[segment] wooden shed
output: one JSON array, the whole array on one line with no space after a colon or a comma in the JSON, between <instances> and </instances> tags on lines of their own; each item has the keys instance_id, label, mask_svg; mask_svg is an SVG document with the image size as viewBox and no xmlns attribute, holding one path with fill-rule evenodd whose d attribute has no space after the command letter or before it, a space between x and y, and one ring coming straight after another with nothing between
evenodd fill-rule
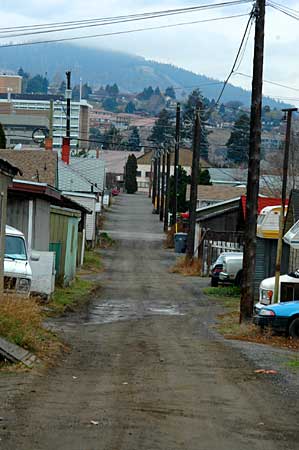
<instances>
[{"instance_id":1,"label":"wooden shed","mask_svg":"<svg viewBox=\"0 0 299 450\"><path fill-rule=\"evenodd\" d=\"M67 209L55 206L51 206L50 225L50 250L56 252L56 281L63 286L68 286L75 277L76 272L78 245L78 232L79 234L78 226L81 216L80 210Z\"/></svg>"}]
</instances>

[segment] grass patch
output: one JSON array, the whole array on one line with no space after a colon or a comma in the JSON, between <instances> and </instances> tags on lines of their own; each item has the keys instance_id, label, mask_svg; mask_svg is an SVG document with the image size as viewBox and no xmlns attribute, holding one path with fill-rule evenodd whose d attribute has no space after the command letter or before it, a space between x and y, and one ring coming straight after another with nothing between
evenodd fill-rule
<instances>
[{"instance_id":1,"label":"grass patch","mask_svg":"<svg viewBox=\"0 0 299 450\"><path fill-rule=\"evenodd\" d=\"M266 329L262 330L251 322L239 323L240 311L240 289L235 287L222 287L217 288L205 288L203 291L210 299L215 301L227 308L226 312L217 316L217 321L215 328L227 339L232 339L263 344L270 345L275 347L284 348L295 350L299 350L299 340L294 340L281 336L273 334L271 329ZM289 362L291 368L299 368L299 360L293 360Z\"/></svg>"},{"instance_id":2,"label":"grass patch","mask_svg":"<svg viewBox=\"0 0 299 450\"><path fill-rule=\"evenodd\" d=\"M175 264L170 270L171 273L177 273L181 274L185 276L199 276L201 273L201 262L196 258L191 259L191 260L184 256L179 258L178 258Z\"/></svg>"},{"instance_id":3,"label":"grass patch","mask_svg":"<svg viewBox=\"0 0 299 450\"><path fill-rule=\"evenodd\" d=\"M65 288L61 288L57 287L54 294L49 306L54 313L59 314L69 311L74 311L75 308L85 303L86 303L86 298L92 291L96 287L96 283L92 281L76 278L74 282L70 286Z\"/></svg>"},{"instance_id":4,"label":"grass patch","mask_svg":"<svg viewBox=\"0 0 299 450\"><path fill-rule=\"evenodd\" d=\"M203 289L204 294L215 297L228 297L241 299L240 298L241 291L240 288L233 286L226 286L222 287L218 286L220 287L208 287Z\"/></svg>"},{"instance_id":5,"label":"grass patch","mask_svg":"<svg viewBox=\"0 0 299 450\"><path fill-rule=\"evenodd\" d=\"M99 247L102 248L108 248L112 247L115 243L115 240L112 239L107 232L102 232L99 237Z\"/></svg>"},{"instance_id":6,"label":"grass patch","mask_svg":"<svg viewBox=\"0 0 299 450\"><path fill-rule=\"evenodd\" d=\"M214 300L221 304L221 305L231 309L238 312L239 311L240 297L240 288L233 286L226 286L224 287L208 287L203 289L203 293L208 296L212 300Z\"/></svg>"},{"instance_id":7,"label":"grass patch","mask_svg":"<svg viewBox=\"0 0 299 450\"><path fill-rule=\"evenodd\" d=\"M7 340L28 350L36 354L39 358L44 359L48 357L59 349L61 345L55 335L44 328L43 325L44 315L40 305L34 298L24 298L20 296L4 295L0 297L0 335Z\"/></svg>"},{"instance_id":8,"label":"grass patch","mask_svg":"<svg viewBox=\"0 0 299 450\"><path fill-rule=\"evenodd\" d=\"M97 252L93 250L89 250L88 252L86 249L84 256L84 261L82 269L85 271L95 272L99 272L103 270L103 266L101 258L101 255Z\"/></svg>"},{"instance_id":9,"label":"grass patch","mask_svg":"<svg viewBox=\"0 0 299 450\"><path fill-rule=\"evenodd\" d=\"M299 369L299 359L293 359L295 360L288 361L286 364L287 367L294 369Z\"/></svg>"}]
</instances>

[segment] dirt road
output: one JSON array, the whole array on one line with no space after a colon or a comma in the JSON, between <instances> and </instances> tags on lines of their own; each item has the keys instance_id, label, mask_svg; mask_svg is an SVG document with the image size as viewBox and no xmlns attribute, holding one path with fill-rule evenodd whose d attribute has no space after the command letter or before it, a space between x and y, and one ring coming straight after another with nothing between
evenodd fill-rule
<instances>
[{"instance_id":1,"label":"dirt road","mask_svg":"<svg viewBox=\"0 0 299 450\"><path fill-rule=\"evenodd\" d=\"M215 335L209 324L216 308L200 293L204 280L184 278L167 272L173 261L173 253L162 248L161 227L156 216L152 216L150 201L143 195L128 196L122 195L111 209L105 226L118 245L105 252L106 273L100 275L103 287L100 295L89 308L88 314L70 318L59 324L73 349L56 369L49 371L47 376L26 380L27 375L20 375L12 381L11 389L17 389L0 411L3 419L0 423L0 448L6 450L255 450L298 450L298 397L283 395L280 386L274 384L266 377L258 377L254 372L254 366L237 350Z\"/></svg>"}]
</instances>

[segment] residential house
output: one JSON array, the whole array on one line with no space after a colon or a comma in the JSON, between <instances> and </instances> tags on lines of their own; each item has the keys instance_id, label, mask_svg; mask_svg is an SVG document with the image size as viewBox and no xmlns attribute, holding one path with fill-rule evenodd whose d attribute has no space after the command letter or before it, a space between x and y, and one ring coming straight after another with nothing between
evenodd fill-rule
<instances>
[{"instance_id":1,"label":"residential house","mask_svg":"<svg viewBox=\"0 0 299 450\"><path fill-rule=\"evenodd\" d=\"M4 158L12 164L22 168L22 173L13 178L16 180L22 180L45 183L53 187L58 187L57 155L56 152L41 150L9 150L0 150L0 158Z\"/></svg>"},{"instance_id":2,"label":"residential house","mask_svg":"<svg viewBox=\"0 0 299 450\"><path fill-rule=\"evenodd\" d=\"M88 156L86 157L70 157L70 164L65 164L63 161L59 160L58 165L58 177L59 181L58 185L60 190L64 191L75 192L96 193L100 197L104 190L105 184L105 163L103 159L99 158L93 158Z\"/></svg>"},{"instance_id":3,"label":"residential house","mask_svg":"<svg viewBox=\"0 0 299 450\"><path fill-rule=\"evenodd\" d=\"M87 217L85 238L89 247L93 247L96 241L98 217L101 212L105 188L105 162L100 158L84 157L70 157L70 164L66 164L62 161L59 161L58 166L59 187L62 191L67 193L67 196L77 202L81 205L88 208L92 213Z\"/></svg>"},{"instance_id":4,"label":"residential house","mask_svg":"<svg viewBox=\"0 0 299 450\"><path fill-rule=\"evenodd\" d=\"M106 185L108 189L110 189L117 186L120 187L123 185L123 179L125 167L129 155L134 154L136 158L143 156L143 152L118 151L105 150L100 152L100 158L105 162L106 180Z\"/></svg>"},{"instance_id":5,"label":"residential house","mask_svg":"<svg viewBox=\"0 0 299 450\"><path fill-rule=\"evenodd\" d=\"M151 179L152 162L154 155L154 149L146 152L137 158L138 169L137 170L137 179L138 191L148 193L149 191ZM179 154L179 165L187 172L187 176L191 174L192 160L192 151L189 149L181 148ZM170 175L172 176L174 172L174 153L171 153L171 162ZM205 168L207 165L206 161L201 161L201 167Z\"/></svg>"}]
</instances>

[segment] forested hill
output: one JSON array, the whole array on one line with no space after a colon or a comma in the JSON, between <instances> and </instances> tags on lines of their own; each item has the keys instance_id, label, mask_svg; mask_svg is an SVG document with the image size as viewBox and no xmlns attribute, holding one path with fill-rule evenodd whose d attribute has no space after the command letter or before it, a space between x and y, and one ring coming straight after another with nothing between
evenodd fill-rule
<instances>
[{"instance_id":1,"label":"forested hill","mask_svg":"<svg viewBox=\"0 0 299 450\"><path fill-rule=\"evenodd\" d=\"M93 85L104 85L116 82L122 91L139 92L145 87L150 85L154 87L158 86L163 89L169 86L180 88L199 86L202 91L203 95L211 99L218 96L221 85L212 83L218 81L172 65L147 60L141 57L129 54L107 50L82 47L68 44L44 44L44 45L4 48L0 48L0 71L17 70L21 65L26 72L33 74L47 74L50 81L57 72L64 76L65 70L71 70L74 84L82 77L83 81ZM223 102L238 100L247 106L250 101L250 92L228 84L222 99ZM280 108L285 105L267 97L263 103L270 106Z\"/></svg>"}]
</instances>

